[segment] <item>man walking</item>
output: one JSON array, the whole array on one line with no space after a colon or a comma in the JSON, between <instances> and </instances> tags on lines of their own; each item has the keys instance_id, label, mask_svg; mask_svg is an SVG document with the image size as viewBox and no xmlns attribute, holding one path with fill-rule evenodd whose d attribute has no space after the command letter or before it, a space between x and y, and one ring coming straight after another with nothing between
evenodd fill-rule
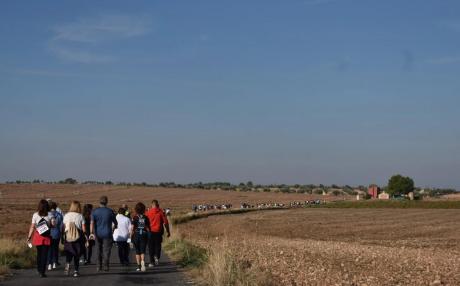
<instances>
[{"instance_id":1,"label":"man walking","mask_svg":"<svg viewBox=\"0 0 460 286\"><path fill-rule=\"evenodd\" d=\"M167 233L167 237L170 237L169 223L162 209L161 209L157 200L153 200L151 209L146 214L150 222L149 244L149 250L150 262L149 267L153 267L153 265L158 265L161 254L161 246L163 238L164 230L165 228Z\"/></svg>"},{"instance_id":2,"label":"man walking","mask_svg":"<svg viewBox=\"0 0 460 286\"><path fill-rule=\"evenodd\" d=\"M104 271L109 271L109 265L111 250L113 242L113 231L117 226L117 221L113 210L107 207L108 201L107 195L100 198L100 207L94 210L91 215L91 221L90 228L91 232L90 239L95 239L96 241L97 252L98 262L98 266L97 270L101 271L104 262Z\"/></svg>"}]
</instances>

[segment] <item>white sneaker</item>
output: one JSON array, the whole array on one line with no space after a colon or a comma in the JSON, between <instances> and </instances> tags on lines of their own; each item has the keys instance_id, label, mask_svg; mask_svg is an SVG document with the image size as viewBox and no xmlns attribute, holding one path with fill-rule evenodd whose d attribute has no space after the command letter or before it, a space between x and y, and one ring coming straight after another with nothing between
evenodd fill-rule
<instances>
[{"instance_id":1,"label":"white sneaker","mask_svg":"<svg viewBox=\"0 0 460 286\"><path fill-rule=\"evenodd\" d=\"M159 264L159 260L155 255L154 260L155 267L156 266L160 265Z\"/></svg>"},{"instance_id":2,"label":"white sneaker","mask_svg":"<svg viewBox=\"0 0 460 286\"><path fill-rule=\"evenodd\" d=\"M53 263L52 268L55 269L57 268L56 263Z\"/></svg>"},{"instance_id":3,"label":"white sneaker","mask_svg":"<svg viewBox=\"0 0 460 286\"><path fill-rule=\"evenodd\" d=\"M154 267L154 264L150 263L149 263L148 267L150 268Z\"/></svg>"},{"instance_id":4,"label":"white sneaker","mask_svg":"<svg viewBox=\"0 0 460 286\"><path fill-rule=\"evenodd\" d=\"M143 261L141 261L141 271L144 272L146 271L145 262Z\"/></svg>"},{"instance_id":5,"label":"white sneaker","mask_svg":"<svg viewBox=\"0 0 460 286\"><path fill-rule=\"evenodd\" d=\"M48 271L51 271L52 269L52 264L49 264L48 267Z\"/></svg>"}]
</instances>

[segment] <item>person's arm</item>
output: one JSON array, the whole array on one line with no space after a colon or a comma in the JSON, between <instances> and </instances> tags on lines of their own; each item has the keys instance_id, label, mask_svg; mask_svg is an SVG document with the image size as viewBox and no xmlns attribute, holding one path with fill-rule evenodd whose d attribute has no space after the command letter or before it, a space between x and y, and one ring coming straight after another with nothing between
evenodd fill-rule
<instances>
[{"instance_id":1,"label":"person's arm","mask_svg":"<svg viewBox=\"0 0 460 286\"><path fill-rule=\"evenodd\" d=\"M95 228L94 221L94 216L92 213L90 217L91 218L90 227L90 234L89 239L94 239Z\"/></svg>"},{"instance_id":2,"label":"person's arm","mask_svg":"<svg viewBox=\"0 0 460 286\"><path fill-rule=\"evenodd\" d=\"M86 228L85 226L86 222L84 217L82 215L81 220L82 220L81 224L81 228L83 233L87 238Z\"/></svg>"},{"instance_id":3,"label":"person's arm","mask_svg":"<svg viewBox=\"0 0 460 286\"><path fill-rule=\"evenodd\" d=\"M113 212L112 214L112 225L113 223L112 228L113 228L112 231L114 231L118 226L118 221L116 220L116 216Z\"/></svg>"},{"instance_id":4,"label":"person's arm","mask_svg":"<svg viewBox=\"0 0 460 286\"><path fill-rule=\"evenodd\" d=\"M33 233L35 229L35 224L33 223L31 223L29 230L28 236L27 238L27 242L31 242L30 241L32 238Z\"/></svg>"},{"instance_id":5,"label":"person's arm","mask_svg":"<svg viewBox=\"0 0 460 286\"><path fill-rule=\"evenodd\" d=\"M145 217L146 222L145 227L148 232L149 232L151 231L150 220L148 217Z\"/></svg>"},{"instance_id":6,"label":"person's arm","mask_svg":"<svg viewBox=\"0 0 460 286\"><path fill-rule=\"evenodd\" d=\"M134 230L134 224L132 224L129 229L129 237L132 241Z\"/></svg>"}]
</instances>

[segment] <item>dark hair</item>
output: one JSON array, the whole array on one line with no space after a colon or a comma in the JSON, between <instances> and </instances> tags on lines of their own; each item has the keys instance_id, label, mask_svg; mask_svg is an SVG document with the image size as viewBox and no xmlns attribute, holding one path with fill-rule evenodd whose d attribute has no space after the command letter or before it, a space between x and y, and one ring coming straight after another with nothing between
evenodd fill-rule
<instances>
[{"instance_id":1,"label":"dark hair","mask_svg":"<svg viewBox=\"0 0 460 286\"><path fill-rule=\"evenodd\" d=\"M42 216L47 216L49 211L49 202L43 199L39 202L37 210L39 215Z\"/></svg>"},{"instance_id":2,"label":"dark hair","mask_svg":"<svg viewBox=\"0 0 460 286\"><path fill-rule=\"evenodd\" d=\"M89 220L89 218L90 218L93 207L93 205L91 204L85 204L83 207L83 215L85 219L85 220Z\"/></svg>"},{"instance_id":3,"label":"dark hair","mask_svg":"<svg viewBox=\"0 0 460 286\"><path fill-rule=\"evenodd\" d=\"M100 204L106 206L108 202L108 197L106 196L101 196L100 199Z\"/></svg>"},{"instance_id":4,"label":"dark hair","mask_svg":"<svg viewBox=\"0 0 460 286\"><path fill-rule=\"evenodd\" d=\"M152 199L152 204L153 204L157 207L159 207L159 203L158 200L154 199L153 201Z\"/></svg>"},{"instance_id":5,"label":"dark hair","mask_svg":"<svg viewBox=\"0 0 460 286\"><path fill-rule=\"evenodd\" d=\"M119 208L118 213L119 214L124 214L126 210L124 209L126 208L121 208L123 207Z\"/></svg>"},{"instance_id":6,"label":"dark hair","mask_svg":"<svg viewBox=\"0 0 460 286\"><path fill-rule=\"evenodd\" d=\"M56 210L57 208L57 203L53 201L49 203L49 207L52 211L53 209Z\"/></svg>"},{"instance_id":7,"label":"dark hair","mask_svg":"<svg viewBox=\"0 0 460 286\"><path fill-rule=\"evenodd\" d=\"M135 209L136 214L141 215L143 215L145 212L146 206L141 202L140 202L136 204Z\"/></svg>"}]
</instances>

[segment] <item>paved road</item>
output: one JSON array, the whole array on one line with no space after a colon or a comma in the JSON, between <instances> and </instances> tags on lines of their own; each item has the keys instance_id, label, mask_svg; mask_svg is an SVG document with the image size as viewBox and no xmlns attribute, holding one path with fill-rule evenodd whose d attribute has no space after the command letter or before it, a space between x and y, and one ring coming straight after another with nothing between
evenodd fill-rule
<instances>
[{"instance_id":1,"label":"paved road","mask_svg":"<svg viewBox=\"0 0 460 286\"><path fill-rule=\"evenodd\" d=\"M77 278L65 276L63 271L64 257L60 258L61 265L58 269L46 272L48 278L39 278L35 270L22 270L15 272L15 275L9 280L0 282L1 286L42 286L40 285L53 286L75 286L79 285L90 286L100 286L121 285L125 286L134 285L151 284L165 286L176 286L192 285L180 271L176 265L163 255L160 261L160 265L153 268L147 268L147 272L136 272L136 266L134 262L128 267L120 265L118 261L118 257L117 248L114 246L111 257L111 267L109 272L97 272L95 264L80 267L80 272L81 276ZM133 256L130 261L135 261Z\"/></svg>"}]
</instances>

